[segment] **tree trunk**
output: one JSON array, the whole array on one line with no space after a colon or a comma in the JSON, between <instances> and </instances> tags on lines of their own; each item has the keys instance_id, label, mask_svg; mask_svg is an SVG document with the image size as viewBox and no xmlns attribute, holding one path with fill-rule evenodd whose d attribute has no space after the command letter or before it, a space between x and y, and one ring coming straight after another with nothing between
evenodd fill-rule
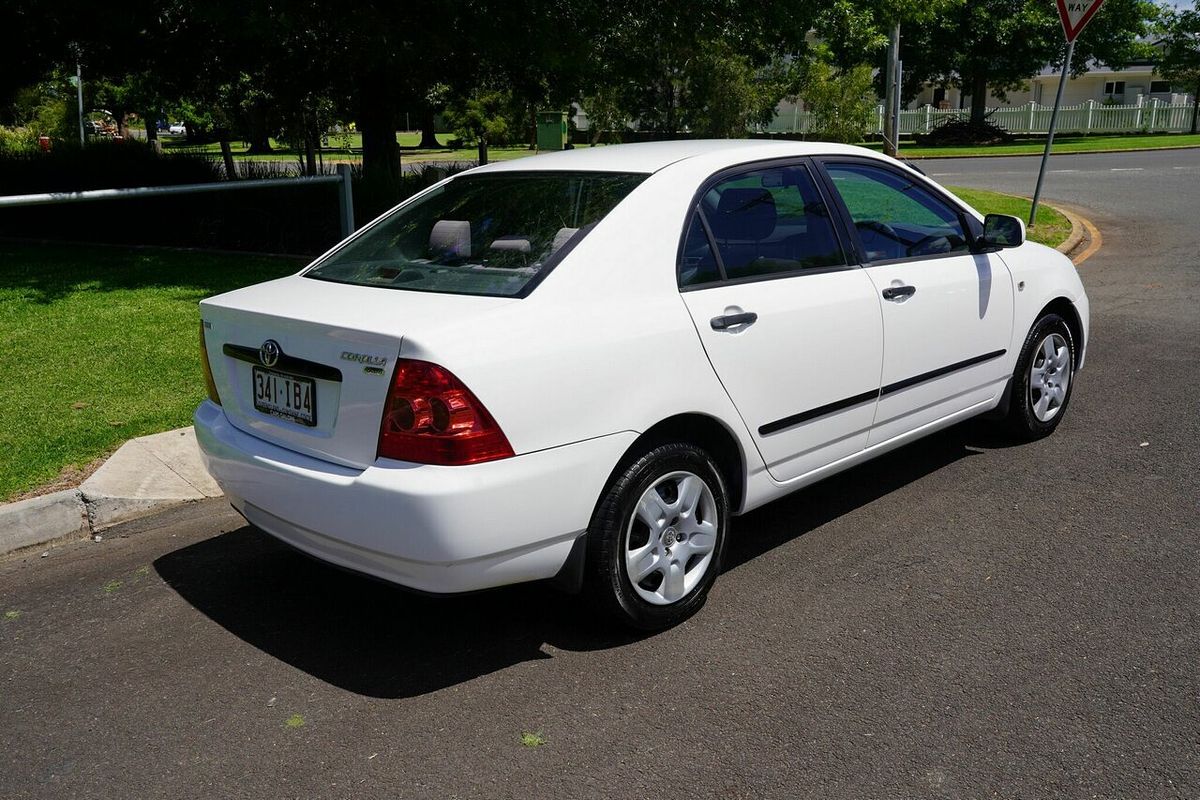
<instances>
[{"instance_id":1,"label":"tree trunk","mask_svg":"<svg viewBox=\"0 0 1200 800\"><path fill-rule=\"evenodd\" d=\"M226 174L227 180L237 180L238 174L235 162L233 158L227 132L223 132L220 136L220 148Z\"/></svg>"},{"instance_id":2,"label":"tree trunk","mask_svg":"<svg viewBox=\"0 0 1200 800\"><path fill-rule=\"evenodd\" d=\"M158 135L156 114L143 112L142 117L146 134L147 144L157 153L161 153L161 146Z\"/></svg>"},{"instance_id":3,"label":"tree trunk","mask_svg":"<svg viewBox=\"0 0 1200 800\"><path fill-rule=\"evenodd\" d=\"M304 138L305 162L305 174L309 176L313 176L317 175L316 150L313 133L306 124Z\"/></svg>"},{"instance_id":4,"label":"tree trunk","mask_svg":"<svg viewBox=\"0 0 1200 800\"><path fill-rule=\"evenodd\" d=\"M538 142L538 123L536 105L533 101L529 103L530 127L529 131L530 135L529 144L531 150L537 150Z\"/></svg>"},{"instance_id":5,"label":"tree trunk","mask_svg":"<svg viewBox=\"0 0 1200 800\"><path fill-rule=\"evenodd\" d=\"M247 113L247 124L249 136L248 141L248 152L252 154L264 154L272 152L272 148L270 144L267 120L267 111L263 102L254 102Z\"/></svg>"},{"instance_id":6,"label":"tree trunk","mask_svg":"<svg viewBox=\"0 0 1200 800\"><path fill-rule=\"evenodd\" d=\"M480 135L478 143L478 164L481 166L488 164L488 146L486 136Z\"/></svg>"},{"instance_id":7,"label":"tree trunk","mask_svg":"<svg viewBox=\"0 0 1200 800\"><path fill-rule=\"evenodd\" d=\"M393 202L398 199L401 180L401 155L396 136L396 114L387 99L372 91L369 85L360 88L360 111L357 121L362 134L363 180L380 190L382 197Z\"/></svg>"},{"instance_id":8,"label":"tree trunk","mask_svg":"<svg viewBox=\"0 0 1200 800\"><path fill-rule=\"evenodd\" d=\"M423 111L421 117L422 133L419 147L423 149L436 148L441 147L436 138L435 123L435 115L432 108L428 108Z\"/></svg>"},{"instance_id":9,"label":"tree trunk","mask_svg":"<svg viewBox=\"0 0 1200 800\"><path fill-rule=\"evenodd\" d=\"M970 122L973 124L978 124L984 121L986 113L987 89L987 78L986 74L977 74L972 80Z\"/></svg>"}]
</instances>

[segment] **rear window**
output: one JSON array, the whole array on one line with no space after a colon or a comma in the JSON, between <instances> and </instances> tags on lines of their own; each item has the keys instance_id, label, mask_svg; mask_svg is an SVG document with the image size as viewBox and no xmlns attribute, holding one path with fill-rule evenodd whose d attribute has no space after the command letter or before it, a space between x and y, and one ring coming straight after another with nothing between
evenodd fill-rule
<instances>
[{"instance_id":1,"label":"rear window","mask_svg":"<svg viewBox=\"0 0 1200 800\"><path fill-rule=\"evenodd\" d=\"M495 296L523 296L603 217L648 176L642 174L606 173L533 172L459 177L394 212L356 240L304 273L308 277L344 283L408 290Z\"/></svg>"}]
</instances>

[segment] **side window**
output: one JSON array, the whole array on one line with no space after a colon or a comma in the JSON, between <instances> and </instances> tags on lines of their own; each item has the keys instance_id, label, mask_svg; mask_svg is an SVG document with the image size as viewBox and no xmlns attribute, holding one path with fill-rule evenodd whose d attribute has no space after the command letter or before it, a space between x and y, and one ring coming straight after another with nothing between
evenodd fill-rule
<instances>
[{"instance_id":1,"label":"side window","mask_svg":"<svg viewBox=\"0 0 1200 800\"><path fill-rule=\"evenodd\" d=\"M688 233L685 239L679 272L679 286L688 286L709 283L720 280L721 276L714 253L698 213L693 213Z\"/></svg>"},{"instance_id":2,"label":"side window","mask_svg":"<svg viewBox=\"0 0 1200 800\"><path fill-rule=\"evenodd\" d=\"M966 252L970 247L959 212L924 188L915 179L878 167L861 164L826 164L825 168L849 212L863 245L867 262Z\"/></svg>"},{"instance_id":3,"label":"side window","mask_svg":"<svg viewBox=\"0 0 1200 800\"><path fill-rule=\"evenodd\" d=\"M728 280L815 268L844 265L845 261L829 213L807 169L799 164L751 171L720 182L711 188L701 200L685 243L684 261L680 271L681 286L716 280L711 274L722 267ZM720 260L720 267L703 261L707 236L698 218L701 214L707 222Z\"/></svg>"}]
</instances>

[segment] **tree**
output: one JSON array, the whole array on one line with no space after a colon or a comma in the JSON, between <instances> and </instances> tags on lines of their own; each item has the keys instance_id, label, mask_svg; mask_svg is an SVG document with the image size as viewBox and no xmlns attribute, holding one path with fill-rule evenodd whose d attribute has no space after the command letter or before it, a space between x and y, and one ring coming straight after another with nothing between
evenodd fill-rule
<instances>
[{"instance_id":1,"label":"tree","mask_svg":"<svg viewBox=\"0 0 1200 800\"><path fill-rule=\"evenodd\" d=\"M870 129L874 120L876 103L872 86L873 81L871 68L864 64L842 68L833 65L831 56L826 48L820 47L809 61L801 92L806 104L815 117L814 132L820 140L853 143L861 141Z\"/></svg>"},{"instance_id":2,"label":"tree","mask_svg":"<svg viewBox=\"0 0 1200 800\"><path fill-rule=\"evenodd\" d=\"M1162 57L1156 70L1165 78L1173 82L1178 82L1189 88L1193 96L1193 110L1190 129L1191 134L1197 133L1198 116L1200 116L1200 12L1195 7L1191 10L1176 11L1167 15L1163 21Z\"/></svg>"},{"instance_id":3,"label":"tree","mask_svg":"<svg viewBox=\"0 0 1200 800\"><path fill-rule=\"evenodd\" d=\"M741 135L749 124L762 118L764 104L771 107L790 91L779 79L783 64L799 56L806 48L805 39L820 6L819 0L802 0L788 4L752 2L748 0L669 0L650 4L635 0L614 0L596 5L595 31L588 46L578 53L588 64L582 87L584 95L600 95L614 100L626 119L637 121L639 127L668 137L686 129L709 135Z\"/></svg>"},{"instance_id":4,"label":"tree","mask_svg":"<svg viewBox=\"0 0 1200 800\"><path fill-rule=\"evenodd\" d=\"M920 26L912 26L902 45L906 95L913 96L925 82L958 87L971 98L971 122L982 122L986 112L986 100L989 88L998 95L1021 88L1047 64L1062 65L1066 47L1053 0L974 0L951 9ZM1144 51L1138 39L1146 34L1158 10L1149 0L1108 0L1077 41L1072 62L1072 75L1081 74L1097 61L1119 69Z\"/></svg>"}]
</instances>

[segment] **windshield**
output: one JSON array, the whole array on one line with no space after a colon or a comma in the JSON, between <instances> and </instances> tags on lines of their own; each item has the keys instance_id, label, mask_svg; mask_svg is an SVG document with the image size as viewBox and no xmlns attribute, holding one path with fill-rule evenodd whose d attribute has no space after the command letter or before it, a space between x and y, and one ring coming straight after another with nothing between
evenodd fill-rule
<instances>
[{"instance_id":1,"label":"windshield","mask_svg":"<svg viewBox=\"0 0 1200 800\"><path fill-rule=\"evenodd\" d=\"M346 283L408 290L502 296L524 295L556 262L647 176L643 174L605 173L529 172L457 177L377 223L368 232L304 273L308 277Z\"/></svg>"}]
</instances>

